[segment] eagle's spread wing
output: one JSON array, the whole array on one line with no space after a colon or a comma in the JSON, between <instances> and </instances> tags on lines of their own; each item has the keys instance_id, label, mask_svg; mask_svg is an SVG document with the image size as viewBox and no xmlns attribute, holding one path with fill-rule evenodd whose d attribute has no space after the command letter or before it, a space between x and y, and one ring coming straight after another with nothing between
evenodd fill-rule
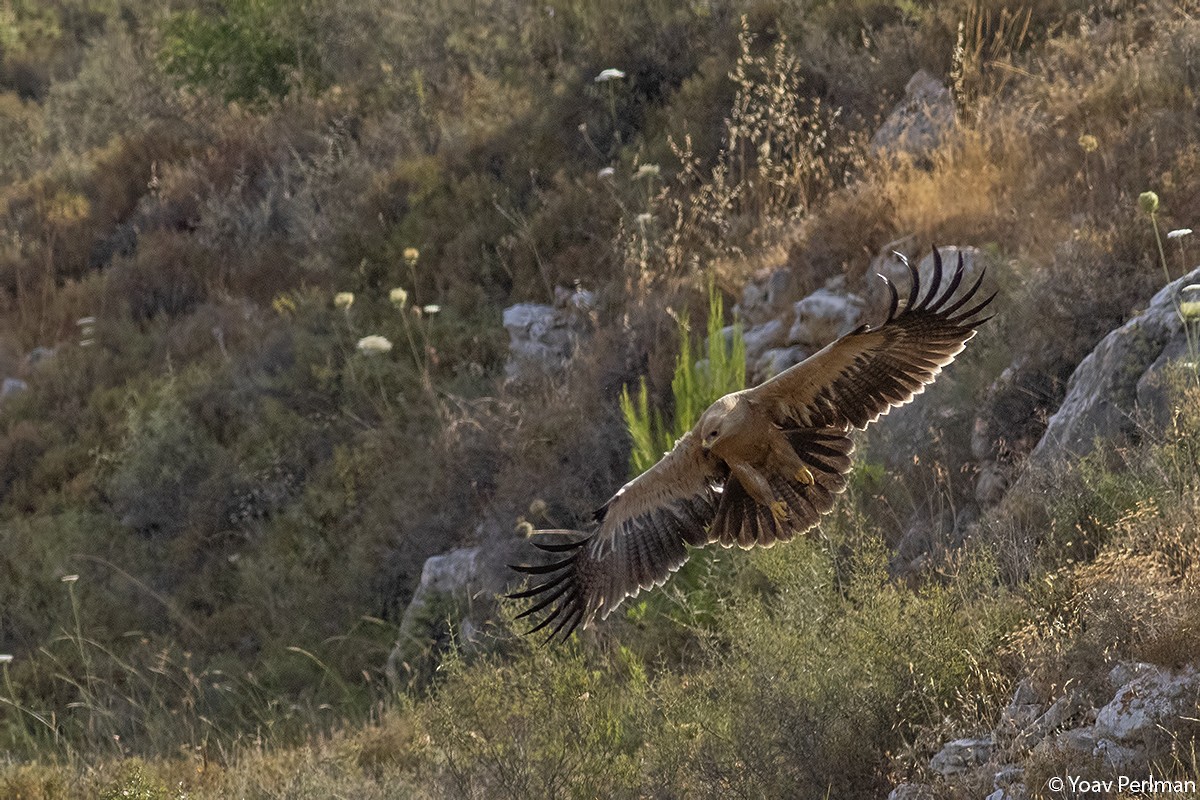
<instances>
[{"instance_id":1,"label":"eagle's spread wing","mask_svg":"<svg viewBox=\"0 0 1200 800\"><path fill-rule=\"evenodd\" d=\"M513 566L543 582L509 597L517 598L534 597L538 601L520 617L546 611L530 633L552 625L548 640L560 635L565 639L581 622L586 626L598 613L603 619L626 598L660 585L688 559L687 545L703 546L707 539L706 529L716 513L722 483L726 475L722 463L703 449L695 431L687 433L666 456L645 473L625 485L597 512L598 528L585 538L552 544L534 543L537 548L554 553L569 553L565 558L542 566ZM574 531L542 531L549 534L578 534Z\"/></svg>"},{"instance_id":2,"label":"eagle's spread wing","mask_svg":"<svg viewBox=\"0 0 1200 800\"><path fill-rule=\"evenodd\" d=\"M894 407L909 403L959 354L985 318L976 318L995 295L970 305L983 279L982 271L972 287L950 303L963 278L964 262L960 252L956 269L946 287L942 289L943 264L936 248L931 286L922 299L919 272L910 265L911 285L907 305L900 311L896 287L885 278L892 297L888 317L878 328L863 326L843 336L810 357L750 391L755 400L770 409L777 423L783 428L850 425L861 429Z\"/></svg>"}]
</instances>

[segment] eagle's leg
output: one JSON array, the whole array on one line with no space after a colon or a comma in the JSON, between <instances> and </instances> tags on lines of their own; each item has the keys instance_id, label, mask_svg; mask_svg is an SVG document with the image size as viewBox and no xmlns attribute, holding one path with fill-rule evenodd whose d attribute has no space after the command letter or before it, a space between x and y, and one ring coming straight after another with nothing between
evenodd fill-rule
<instances>
[{"instance_id":1,"label":"eagle's leg","mask_svg":"<svg viewBox=\"0 0 1200 800\"><path fill-rule=\"evenodd\" d=\"M813 474L800 458L795 451L782 436L773 437L771 452L773 464L781 474L790 476L792 480L806 486L811 485L815 482Z\"/></svg>"},{"instance_id":2,"label":"eagle's leg","mask_svg":"<svg viewBox=\"0 0 1200 800\"><path fill-rule=\"evenodd\" d=\"M766 477L752 466L744 462L735 462L730 465L732 473L754 501L760 505L769 509L772 515L777 521L782 522L788 518L790 511L786 503L776 497Z\"/></svg>"}]
</instances>

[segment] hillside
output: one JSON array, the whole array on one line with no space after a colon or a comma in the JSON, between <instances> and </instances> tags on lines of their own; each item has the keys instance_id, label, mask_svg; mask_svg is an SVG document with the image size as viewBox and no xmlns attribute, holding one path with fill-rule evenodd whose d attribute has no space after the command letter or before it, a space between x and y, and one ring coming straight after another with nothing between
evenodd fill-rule
<instances>
[{"instance_id":1,"label":"hillside","mask_svg":"<svg viewBox=\"0 0 1200 800\"><path fill-rule=\"evenodd\" d=\"M0 601L0 798L774 797L1020 798L1076 796L1063 778L1196 780L1200 703L1200 278L1191 228L1200 223L1200 7L1193 2L749 0L670 3L483 0L13 0L0 6ZM879 272L907 284L897 252L929 272L933 247L985 277L996 315L931 389L859 436L849 487L815 536L763 551L705 549L673 581L557 647L522 636L521 605L496 599L521 583L505 564L530 557L531 530L579 526L632 474L645 469L716 395L771 376L887 308Z\"/></svg>"}]
</instances>

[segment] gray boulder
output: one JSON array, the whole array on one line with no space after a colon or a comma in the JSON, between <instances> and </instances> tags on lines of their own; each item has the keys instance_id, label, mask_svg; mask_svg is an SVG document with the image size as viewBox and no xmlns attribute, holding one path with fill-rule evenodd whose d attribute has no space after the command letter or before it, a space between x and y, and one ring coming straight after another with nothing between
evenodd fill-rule
<instances>
[{"instance_id":1,"label":"gray boulder","mask_svg":"<svg viewBox=\"0 0 1200 800\"><path fill-rule=\"evenodd\" d=\"M922 784L905 782L897 785L887 796L887 800L933 800L936 796L932 787Z\"/></svg>"},{"instance_id":2,"label":"gray boulder","mask_svg":"<svg viewBox=\"0 0 1200 800\"><path fill-rule=\"evenodd\" d=\"M1190 359L1200 321L1190 322L1193 340L1189 345L1188 331L1180 312L1181 305L1200 290L1184 290L1200 282L1200 267L1168 284L1154 296L1146 310L1106 336L1080 364L1068 382L1066 397L1048 422L1047 429L1028 460L1032 466L1049 467L1064 457L1085 455L1091 451L1097 439L1116 441L1135 435L1141 425L1161 429L1170 419L1170 367L1177 362Z\"/></svg>"},{"instance_id":3,"label":"gray boulder","mask_svg":"<svg viewBox=\"0 0 1200 800\"><path fill-rule=\"evenodd\" d=\"M946 743L938 753L934 755L930 762L930 768L945 777L961 774L987 763L991 756L994 745L993 737L989 736L982 738L963 738Z\"/></svg>"},{"instance_id":4,"label":"gray boulder","mask_svg":"<svg viewBox=\"0 0 1200 800\"><path fill-rule=\"evenodd\" d=\"M562 368L569 362L579 341L589 336L592 329L591 311L596 307L593 293L581 289L571 290L558 289L554 305L523 303L511 306L503 310L503 324L510 336L509 357L506 366L506 377L511 380L518 380L542 372L552 372Z\"/></svg>"},{"instance_id":5,"label":"gray boulder","mask_svg":"<svg viewBox=\"0 0 1200 800\"><path fill-rule=\"evenodd\" d=\"M911 77L906 86L904 98L892 111L872 138L871 149L880 154L906 154L918 158L926 156L940 144L955 124L955 105L949 89L926 70L921 69Z\"/></svg>"},{"instance_id":6,"label":"gray boulder","mask_svg":"<svg viewBox=\"0 0 1200 800\"><path fill-rule=\"evenodd\" d=\"M1048 738L1038 749L1044 751L1054 749L1076 754L1082 758L1100 759L1112 769L1143 768L1168 753L1178 730L1197 716L1200 705L1200 675L1192 665L1176 671L1149 664L1126 664L1116 667L1109 676L1110 682L1124 682L1111 701L1097 711L1092 724L1060 731L1054 738L1052 749Z\"/></svg>"},{"instance_id":7,"label":"gray boulder","mask_svg":"<svg viewBox=\"0 0 1200 800\"><path fill-rule=\"evenodd\" d=\"M760 325L779 316L797 298L797 284L793 271L785 266L772 270L766 269L758 271L743 289L741 299L733 308L734 315L751 327Z\"/></svg>"},{"instance_id":8,"label":"gray boulder","mask_svg":"<svg viewBox=\"0 0 1200 800\"><path fill-rule=\"evenodd\" d=\"M856 327L862 316L862 300L855 295L836 293L822 288L793 305L793 322L786 339L786 344L802 346L813 353Z\"/></svg>"},{"instance_id":9,"label":"gray boulder","mask_svg":"<svg viewBox=\"0 0 1200 800\"><path fill-rule=\"evenodd\" d=\"M423 677L421 673L437 661L435 651L447 644L452 634L461 646L470 647L484 636L484 626L487 620L494 619L497 612L497 596L503 593L517 575L505 565L528 558L528 543L522 538L512 537L477 546L456 549L427 559L423 567L420 582L401 619L397 641L387 661L386 674L394 687L403 686L409 681Z\"/></svg>"},{"instance_id":10,"label":"gray boulder","mask_svg":"<svg viewBox=\"0 0 1200 800\"><path fill-rule=\"evenodd\" d=\"M810 353L806 348L798 346L785 347L767 350L755 361L751 363L751 377L754 384L760 383L784 371L808 357Z\"/></svg>"},{"instance_id":11,"label":"gray boulder","mask_svg":"<svg viewBox=\"0 0 1200 800\"><path fill-rule=\"evenodd\" d=\"M743 335L747 364L755 364L767 351L781 347L786 344L790 327L788 320L781 318L775 318L746 330Z\"/></svg>"},{"instance_id":12,"label":"gray boulder","mask_svg":"<svg viewBox=\"0 0 1200 800\"><path fill-rule=\"evenodd\" d=\"M0 387L0 398L3 398L20 393L28 389L28 384L23 380L16 378L9 377L4 379Z\"/></svg>"},{"instance_id":13,"label":"gray boulder","mask_svg":"<svg viewBox=\"0 0 1200 800\"><path fill-rule=\"evenodd\" d=\"M1200 700L1200 676L1194 667L1189 666L1179 671L1172 671L1161 667L1145 665L1138 674L1117 692L1112 701L1100 709L1096 717L1095 732L1100 739L1109 740L1124 746L1148 744L1159 741L1178 725L1181 717L1196 717Z\"/></svg>"}]
</instances>

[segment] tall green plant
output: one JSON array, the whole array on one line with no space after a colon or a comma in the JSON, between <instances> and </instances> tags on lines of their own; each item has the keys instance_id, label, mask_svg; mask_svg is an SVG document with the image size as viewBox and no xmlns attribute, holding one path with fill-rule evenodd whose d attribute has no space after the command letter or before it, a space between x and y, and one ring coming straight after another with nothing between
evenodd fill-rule
<instances>
[{"instance_id":1,"label":"tall green plant","mask_svg":"<svg viewBox=\"0 0 1200 800\"><path fill-rule=\"evenodd\" d=\"M740 325L735 325L728 340L723 331L723 301L714 284L710 284L708 293L707 346L706 359L698 362L693 357L690 326L686 315L681 316L679 323L680 349L672 382L674 409L669 423L658 409L650 407L648 388L643 377L635 398L625 387L620 402L627 428L632 439L631 466L632 476L640 475L656 463L696 422L702 412L713 402L726 394L743 389L746 381L744 341Z\"/></svg>"},{"instance_id":2,"label":"tall green plant","mask_svg":"<svg viewBox=\"0 0 1200 800\"><path fill-rule=\"evenodd\" d=\"M659 409L650 407L648 388L643 377L635 397L624 389L620 402L626 425L632 439L631 470L633 478L648 470L695 424L700 415L710 404L724 395L744 388L746 383L745 346L740 324L733 327L731 336L726 337L723 328L723 302L714 284L709 284L706 359L698 362L693 355L690 327L686 315L679 319L680 349L672 382L673 410L669 420ZM706 578L717 566L715 547L695 552L671 582L677 593L652 593L627 606L626 615L636 621L665 620L690 628L698 624L712 625L719 600L717 592L705 588L720 585ZM687 602L676 602L680 596Z\"/></svg>"}]
</instances>

